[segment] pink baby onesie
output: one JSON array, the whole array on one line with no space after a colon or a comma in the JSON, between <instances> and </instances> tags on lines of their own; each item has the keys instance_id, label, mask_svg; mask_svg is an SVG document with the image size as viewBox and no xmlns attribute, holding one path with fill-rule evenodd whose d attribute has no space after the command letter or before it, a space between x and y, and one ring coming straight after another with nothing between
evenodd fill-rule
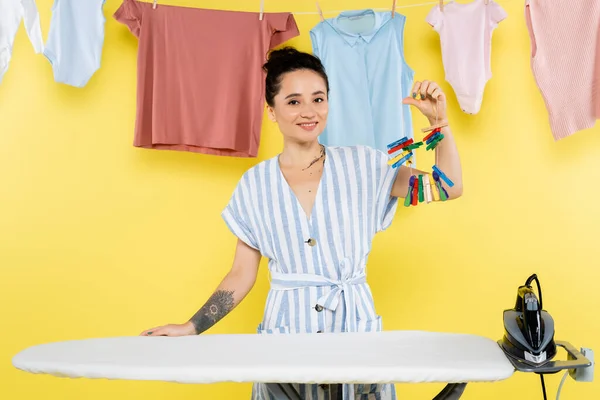
<instances>
[{"instance_id":1,"label":"pink baby onesie","mask_svg":"<svg viewBox=\"0 0 600 400\"><path fill-rule=\"evenodd\" d=\"M477 114L480 109L486 84L492 75L490 65L491 43L492 32L507 15L501 6L492 0L475 0L470 3L458 3L451 1L443 6L443 12L437 4L427 16L426 20L440 36L441 49L446 81L452 86L462 111L468 114Z\"/></svg>"},{"instance_id":2,"label":"pink baby onesie","mask_svg":"<svg viewBox=\"0 0 600 400\"><path fill-rule=\"evenodd\" d=\"M529 32L531 47L531 69L547 109L551 133L555 141L568 137L578 131L593 127L600 116L600 31L600 0L555 0L549 1L525 0L525 19Z\"/></svg>"}]
</instances>

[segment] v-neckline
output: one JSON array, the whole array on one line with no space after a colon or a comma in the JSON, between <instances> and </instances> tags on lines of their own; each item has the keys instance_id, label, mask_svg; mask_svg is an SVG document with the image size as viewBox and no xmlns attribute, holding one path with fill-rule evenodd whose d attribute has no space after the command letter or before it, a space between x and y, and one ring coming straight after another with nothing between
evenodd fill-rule
<instances>
[{"instance_id":1,"label":"v-neckline","mask_svg":"<svg viewBox=\"0 0 600 400\"><path fill-rule=\"evenodd\" d=\"M277 168L280 177L286 187L296 206L299 210L304 216L306 220L310 223L316 206L322 191L323 182L324 182L327 169L327 165L329 161L328 153L326 145L324 147L325 159L323 163L323 168L322 172L314 197L311 209L309 213L306 212L296 194L289 184L282 170L279 162L279 158L280 154L275 157L276 168Z\"/></svg>"}]
</instances>

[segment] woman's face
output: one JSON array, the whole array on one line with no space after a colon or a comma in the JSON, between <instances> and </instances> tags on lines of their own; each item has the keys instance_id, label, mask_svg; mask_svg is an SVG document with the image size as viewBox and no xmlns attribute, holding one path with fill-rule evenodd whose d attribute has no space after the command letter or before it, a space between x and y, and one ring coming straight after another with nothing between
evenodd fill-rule
<instances>
[{"instance_id":1,"label":"woman's face","mask_svg":"<svg viewBox=\"0 0 600 400\"><path fill-rule=\"evenodd\" d=\"M318 74L311 70L300 70L283 74L279 92L274 98L274 107L268 107L270 119L278 124L281 132L286 140L302 143L312 142L317 139L325 127L328 113L327 90L325 80Z\"/></svg>"}]
</instances>

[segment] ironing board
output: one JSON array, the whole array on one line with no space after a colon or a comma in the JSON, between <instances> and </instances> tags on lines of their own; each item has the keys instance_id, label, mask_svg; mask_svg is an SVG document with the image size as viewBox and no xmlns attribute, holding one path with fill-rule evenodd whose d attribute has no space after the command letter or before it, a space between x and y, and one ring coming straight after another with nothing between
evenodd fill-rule
<instances>
[{"instance_id":1,"label":"ironing board","mask_svg":"<svg viewBox=\"0 0 600 400\"><path fill-rule=\"evenodd\" d=\"M166 381L192 384L226 382L258 382L269 383L281 398L297 398L286 390L286 382L330 384L351 383L409 383L440 382L449 384L435 399L459 398L467 382L491 382L510 378L515 369L495 341L476 335L414 331L384 331L372 333L278 334L269 335L249 334L208 334L178 337L151 337L141 336L85 339L42 344L26 348L14 356L12 362L17 369L32 373L44 373L60 377ZM450 392L457 393L452 398Z\"/></svg>"}]
</instances>

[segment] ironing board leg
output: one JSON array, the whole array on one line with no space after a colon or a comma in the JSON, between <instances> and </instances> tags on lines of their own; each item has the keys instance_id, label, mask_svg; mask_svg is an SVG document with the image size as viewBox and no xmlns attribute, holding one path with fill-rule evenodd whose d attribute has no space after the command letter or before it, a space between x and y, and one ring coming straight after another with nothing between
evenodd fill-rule
<instances>
[{"instance_id":1,"label":"ironing board leg","mask_svg":"<svg viewBox=\"0 0 600 400\"><path fill-rule=\"evenodd\" d=\"M279 400L303 400L300 395L293 386L292 384L288 383L270 383L266 385L268 390L270 394L274 396L274 399Z\"/></svg>"},{"instance_id":2,"label":"ironing board leg","mask_svg":"<svg viewBox=\"0 0 600 400\"><path fill-rule=\"evenodd\" d=\"M298 391L294 388L292 384L288 383L271 383L266 385L269 392L276 400L302 400ZM342 387L338 384L327 385L329 395L328 400L341 400L343 395Z\"/></svg>"},{"instance_id":3,"label":"ironing board leg","mask_svg":"<svg viewBox=\"0 0 600 400\"><path fill-rule=\"evenodd\" d=\"M459 399L462 395L466 387L466 383L448 383L444 388L433 400L455 400Z\"/></svg>"}]
</instances>

